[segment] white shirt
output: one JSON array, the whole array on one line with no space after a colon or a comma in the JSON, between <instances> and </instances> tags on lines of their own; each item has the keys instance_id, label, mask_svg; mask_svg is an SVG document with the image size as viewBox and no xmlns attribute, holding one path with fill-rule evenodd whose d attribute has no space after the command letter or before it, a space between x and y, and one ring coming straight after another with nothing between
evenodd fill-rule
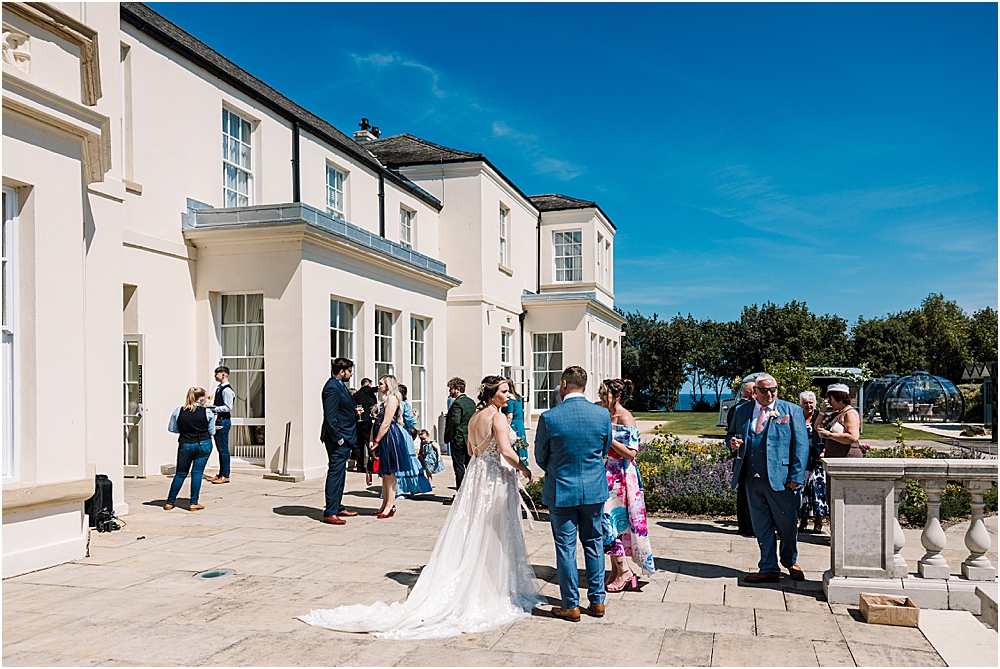
<instances>
[{"instance_id":1,"label":"white shirt","mask_svg":"<svg viewBox=\"0 0 1000 669\"><path fill-rule=\"evenodd\" d=\"M563 397L563 401L573 398L578 397L585 398L585 394L581 392L570 392Z\"/></svg>"}]
</instances>

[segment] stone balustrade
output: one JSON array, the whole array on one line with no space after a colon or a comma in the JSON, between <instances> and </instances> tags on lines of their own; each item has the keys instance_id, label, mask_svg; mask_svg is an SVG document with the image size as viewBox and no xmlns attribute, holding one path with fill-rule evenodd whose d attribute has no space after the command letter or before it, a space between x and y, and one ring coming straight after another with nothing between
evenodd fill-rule
<instances>
[{"instance_id":1,"label":"stone balustrade","mask_svg":"<svg viewBox=\"0 0 1000 669\"><path fill-rule=\"evenodd\" d=\"M978 614L981 607L975 587L996 590L996 569L986 556L991 546L991 539L984 522L984 494L998 478L997 460L840 458L824 460L829 482L828 494L831 514L831 568L824 576L824 590L830 603L857 605L860 592L909 596L921 608L968 610ZM943 553L947 546L947 537L940 523L941 496L949 481L961 481L971 494L972 519L964 541L969 554L961 566L961 576L955 576ZM920 480L927 495L927 519L920 540L925 553L917 563L917 574L911 574L901 554L906 540L898 519L899 502L907 480Z\"/></svg>"}]
</instances>

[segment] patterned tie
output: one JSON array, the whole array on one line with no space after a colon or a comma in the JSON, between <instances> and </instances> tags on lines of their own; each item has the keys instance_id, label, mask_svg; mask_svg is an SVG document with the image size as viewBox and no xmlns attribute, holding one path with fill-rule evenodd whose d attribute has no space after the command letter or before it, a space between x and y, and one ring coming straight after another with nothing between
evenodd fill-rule
<instances>
[{"instance_id":1,"label":"patterned tie","mask_svg":"<svg viewBox=\"0 0 1000 669\"><path fill-rule=\"evenodd\" d=\"M767 419L769 408L762 406L760 412L756 429L756 431L759 435L764 430Z\"/></svg>"}]
</instances>

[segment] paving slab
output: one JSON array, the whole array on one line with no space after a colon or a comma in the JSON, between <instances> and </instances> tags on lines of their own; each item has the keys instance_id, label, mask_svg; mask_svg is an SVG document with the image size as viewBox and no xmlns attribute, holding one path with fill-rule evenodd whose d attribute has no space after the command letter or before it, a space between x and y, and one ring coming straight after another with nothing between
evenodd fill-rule
<instances>
[{"instance_id":1,"label":"paving slab","mask_svg":"<svg viewBox=\"0 0 1000 669\"><path fill-rule=\"evenodd\" d=\"M848 645L845 641L814 641L813 646L816 654L818 665L824 667L852 667L856 666L853 656Z\"/></svg>"},{"instance_id":2,"label":"paving slab","mask_svg":"<svg viewBox=\"0 0 1000 669\"><path fill-rule=\"evenodd\" d=\"M934 652L933 648L920 630L916 628L869 624L860 619L860 613L856 610L852 610L851 615L833 616L846 641L853 651L855 644L881 645L914 650ZM855 658L859 665L865 664ZM854 615L858 615L858 619L854 619Z\"/></svg>"},{"instance_id":3,"label":"paving slab","mask_svg":"<svg viewBox=\"0 0 1000 669\"><path fill-rule=\"evenodd\" d=\"M757 609L755 613L756 631L758 636L793 638L798 638L817 641L844 642L844 638L837 623L829 613L825 614L775 610Z\"/></svg>"},{"instance_id":4,"label":"paving slab","mask_svg":"<svg viewBox=\"0 0 1000 669\"><path fill-rule=\"evenodd\" d=\"M755 632L754 610L749 608L702 604L691 604L685 629L689 631L744 635L754 636Z\"/></svg>"},{"instance_id":5,"label":"paving slab","mask_svg":"<svg viewBox=\"0 0 1000 669\"><path fill-rule=\"evenodd\" d=\"M667 629L664 633L656 663L663 666L710 666L715 635L711 633Z\"/></svg>"},{"instance_id":6,"label":"paving slab","mask_svg":"<svg viewBox=\"0 0 1000 669\"><path fill-rule=\"evenodd\" d=\"M798 666L813 667L818 666L815 650L812 643L800 639L770 638L725 634L716 634L711 666Z\"/></svg>"},{"instance_id":7,"label":"paving slab","mask_svg":"<svg viewBox=\"0 0 1000 669\"><path fill-rule=\"evenodd\" d=\"M775 587L747 586L727 584L725 588L725 605L735 607L747 607L759 609L769 609L781 611L786 611L784 594L781 589Z\"/></svg>"},{"instance_id":8,"label":"paving slab","mask_svg":"<svg viewBox=\"0 0 1000 669\"><path fill-rule=\"evenodd\" d=\"M700 604L723 605L725 598L725 584L712 580L697 579L686 581L679 580L670 582L667 587L663 598L663 602L670 602Z\"/></svg>"},{"instance_id":9,"label":"paving slab","mask_svg":"<svg viewBox=\"0 0 1000 669\"><path fill-rule=\"evenodd\" d=\"M997 632L986 627L976 619L969 611L946 610L921 610L919 629L948 666L998 666L998 637Z\"/></svg>"},{"instance_id":10,"label":"paving slab","mask_svg":"<svg viewBox=\"0 0 1000 669\"><path fill-rule=\"evenodd\" d=\"M855 664L860 667L909 667L913 666L934 667L948 666L934 650L919 650L883 645L860 643L848 643Z\"/></svg>"}]
</instances>

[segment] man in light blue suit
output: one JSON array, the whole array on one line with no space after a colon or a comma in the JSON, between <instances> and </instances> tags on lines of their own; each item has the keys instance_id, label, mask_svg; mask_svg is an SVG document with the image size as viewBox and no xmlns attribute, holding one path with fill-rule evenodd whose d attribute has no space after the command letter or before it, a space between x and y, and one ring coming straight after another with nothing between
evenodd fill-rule
<instances>
[{"instance_id":1,"label":"man in light blue suit","mask_svg":"<svg viewBox=\"0 0 1000 669\"><path fill-rule=\"evenodd\" d=\"M612 427L608 410L589 402L583 394L587 384L587 372L580 367L572 366L563 371L559 391L563 402L542 414L536 427L535 460L545 472L542 499L548 509L556 548L558 572L562 606L552 608L554 616L576 622L580 620L578 572L576 557L576 546L578 534L584 549L589 605L586 610L591 616L602 617L605 611L604 559L601 520L604 502L609 498L604 462L613 441Z\"/></svg>"},{"instance_id":2,"label":"man in light blue suit","mask_svg":"<svg viewBox=\"0 0 1000 669\"><path fill-rule=\"evenodd\" d=\"M780 539L780 564L787 568L792 579L802 581L805 575L797 564L797 515L808 456L809 444L803 412L799 406L777 398L777 383L771 375L761 373L754 381L754 401L742 404L735 411L727 433L727 441L736 454L732 482L734 489L741 480L746 487L751 521L760 550L759 573L745 575L744 580L751 583L779 581L780 572L775 531Z\"/></svg>"}]
</instances>

